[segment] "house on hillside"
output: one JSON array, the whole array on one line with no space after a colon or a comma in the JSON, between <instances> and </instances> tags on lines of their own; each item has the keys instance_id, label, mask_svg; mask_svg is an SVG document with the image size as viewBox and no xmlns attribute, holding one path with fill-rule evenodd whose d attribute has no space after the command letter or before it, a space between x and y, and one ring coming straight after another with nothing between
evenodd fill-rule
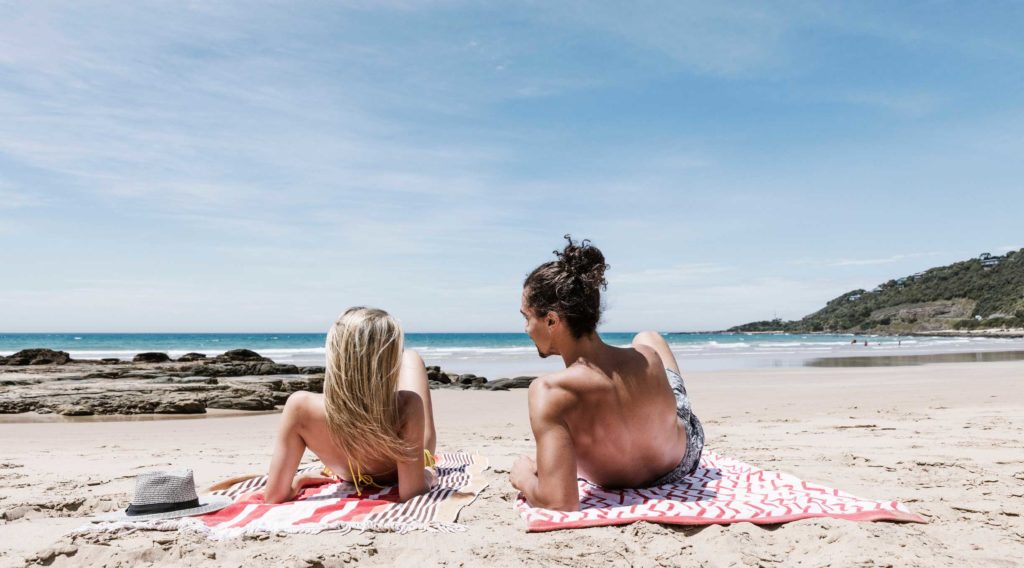
<instances>
[{"instance_id":1,"label":"house on hillside","mask_svg":"<svg viewBox=\"0 0 1024 568\"><path fill-rule=\"evenodd\" d=\"M847 297L848 301L854 301L859 300L862 296L862 294L854 294Z\"/></svg>"},{"instance_id":2,"label":"house on hillside","mask_svg":"<svg viewBox=\"0 0 1024 568\"><path fill-rule=\"evenodd\" d=\"M994 267L999 265L1006 258L1002 256L997 256L986 252L979 255L978 259L981 265L985 269L990 269Z\"/></svg>"}]
</instances>

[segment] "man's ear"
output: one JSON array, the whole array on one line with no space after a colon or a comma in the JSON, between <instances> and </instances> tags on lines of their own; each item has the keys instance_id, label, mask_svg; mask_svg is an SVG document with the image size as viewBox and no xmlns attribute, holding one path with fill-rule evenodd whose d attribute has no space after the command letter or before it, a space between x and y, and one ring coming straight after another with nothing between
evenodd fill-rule
<instances>
[{"instance_id":1,"label":"man's ear","mask_svg":"<svg viewBox=\"0 0 1024 568\"><path fill-rule=\"evenodd\" d=\"M556 312L552 311L548 311L545 317L545 322L548 327L553 327L560 319Z\"/></svg>"}]
</instances>

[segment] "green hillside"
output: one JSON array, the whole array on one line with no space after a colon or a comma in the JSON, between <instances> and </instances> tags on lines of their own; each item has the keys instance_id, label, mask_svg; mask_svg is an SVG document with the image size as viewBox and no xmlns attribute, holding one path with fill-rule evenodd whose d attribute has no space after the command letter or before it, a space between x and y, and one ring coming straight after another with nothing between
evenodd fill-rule
<instances>
[{"instance_id":1,"label":"green hillside","mask_svg":"<svg viewBox=\"0 0 1024 568\"><path fill-rule=\"evenodd\" d=\"M852 290L832 300L821 310L795 321L778 320L754 322L734 327L728 331L847 332L922 332L963 329L1024 327L1024 249L1001 256L982 256L885 282L872 290Z\"/></svg>"}]
</instances>

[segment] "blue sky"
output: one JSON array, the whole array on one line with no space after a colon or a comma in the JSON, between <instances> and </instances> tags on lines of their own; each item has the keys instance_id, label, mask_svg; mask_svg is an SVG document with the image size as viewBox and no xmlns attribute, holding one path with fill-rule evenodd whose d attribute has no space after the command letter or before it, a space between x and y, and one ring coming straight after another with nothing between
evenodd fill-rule
<instances>
[{"instance_id":1,"label":"blue sky","mask_svg":"<svg viewBox=\"0 0 1024 568\"><path fill-rule=\"evenodd\" d=\"M1024 34L1024 6L1008 2L729 3L675 2L468 2L54 3L0 2L0 331L321 331L349 304L377 305L393 311L410 331L513 331L522 327L518 309L521 280L570 234L594 240L611 265L604 330L710 330L757 319L802 317L842 292L968 257L1024 246Z\"/></svg>"}]
</instances>

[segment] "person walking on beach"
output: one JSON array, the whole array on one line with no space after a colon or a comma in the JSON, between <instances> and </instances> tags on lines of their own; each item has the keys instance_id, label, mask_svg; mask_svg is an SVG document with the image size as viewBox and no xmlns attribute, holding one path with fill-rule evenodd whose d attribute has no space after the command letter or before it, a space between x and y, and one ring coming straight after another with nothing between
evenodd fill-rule
<instances>
[{"instance_id":1,"label":"person walking on beach","mask_svg":"<svg viewBox=\"0 0 1024 568\"><path fill-rule=\"evenodd\" d=\"M279 503L295 498L303 487L335 480L321 474L296 476L296 470L306 449L310 450L337 476L353 483L359 493L367 486L379 487L397 482L401 502L427 492L436 478L432 469L436 438L429 387L424 362L414 350L403 350L403 333L396 320L383 310L353 306L339 317L329 331L326 343L326 364L323 395L300 391L288 397L282 416L264 496L266 503Z\"/></svg>"},{"instance_id":2,"label":"person walking on beach","mask_svg":"<svg viewBox=\"0 0 1024 568\"><path fill-rule=\"evenodd\" d=\"M577 476L607 488L639 488L675 482L695 472L704 443L703 426L692 412L676 359L662 336L649 330L636 335L630 347L614 347L603 342L596 330L602 312L601 290L606 288L605 271L609 268L600 250L585 239L579 244L566 235L568 243L557 255L557 260L541 264L524 281L521 305L526 330L541 357L561 355L566 369L535 379L528 392L531 425L536 442L536 457L519 456L510 473L511 482L532 506L572 512L579 509Z\"/></svg>"}]
</instances>

